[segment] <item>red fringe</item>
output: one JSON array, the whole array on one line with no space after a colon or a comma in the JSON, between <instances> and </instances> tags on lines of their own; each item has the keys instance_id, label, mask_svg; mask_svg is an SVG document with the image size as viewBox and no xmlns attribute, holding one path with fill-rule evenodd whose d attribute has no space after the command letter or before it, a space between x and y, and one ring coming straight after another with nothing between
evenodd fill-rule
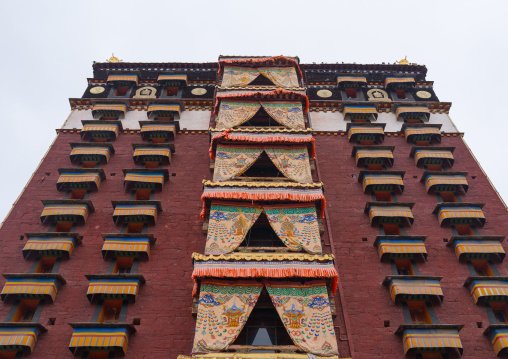
<instances>
[{"instance_id":1,"label":"red fringe","mask_svg":"<svg viewBox=\"0 0 508 359\"><path fill-rule=\"evenodd\" d=\"M273 62L280 60L285 60L291 63L295 66L297 71L300 76L300 78L303 78L303 76L298 63L297 61L286 57L281 55L277 56L273 56L275 57L257 59L253 58L240 59L224 60L220 60L219 63L219 68L218 72L219 74L223 72L223 68L222 64L227 64L240 63L238 62L245 63L258 63L274 61Z\"/></svg>"},{"instance_id":2,"label":"red fringe","mask_svg":"<svg viewBox=\"0 0 508 359\"><path fill-rule=\"evenodd\" d=\"M308 112L309 105L309 101L307 96L302 94L291 91L287 91L280 88L276 90L266 92L258 91L250 92L242 94L236 94L220 93L216 95L216 99L227 98L227 99L240 98L252 97L257 95L274 96L284 94L294 94L295 96L305 100L304 108L303 109L304 113ZM214 109L214 114L217 115L219 106L219 101L216 100L216 103Z\"/></svg>"},{"instance_id":3,"label":"red fringe","mask_svg":"<svg viewBox=\"0 0 508 359\"><path fill-rule=\"evenodd\" d=\"M236 136L235 141L250 141L258 143L263 143L276 142L305 143L310 141L304 138L292 138L290 139L281 135L276 137L270 136L272 137L264 139L257 137L252 137L243 135L241 136ZM209 149L209 154L211 159L215 159L215 155L214 146L217 141L222 138L231 140L229 134L231 131L231 129L227 129L218 136L213 137ZM311 158L315 158L315 140L312 136L310 140L311 144L311 152L310 154Z\"/></svg>"},{"instance_id":4,"label":"red fringe","mask_svg":"<svg viewBox=\"0 0 508 359\"><path fill-rule=\"evenodd\" d=\"M192 278L194 282L192 296L197 296L198 286L197 278L205 277L222 278L289 278L293 277L306 278L332 278L332 293L336 292L338 285L338 274L335 268L317 268L313 269L293 268L281 268L277 269L271 268L266 268L254 267L252 268L236 269L226 268L195 268L192 274Z\"/></svg>"},{"instance_id":5,"label":"red fringe","mask_svg":"<svg viewBox=\"0 0 508 359\"><path fill-rule=\"evenodd\" d=\"M243 193L240 187L237 192L230 192L226 193L222 192L220 187L214 192L208 192L202 195L201 198L203 202L203 208L200 214L200 218L204 219L206 211L206 198L227 199L255 200L259 201L274 200L289 200L297 202L311 202L319 200L322 200L320 217L324 219L324 211L326 204L325 196L322 193L318 194L304 194L282 193Z\"/></svg>"}]
</instances>

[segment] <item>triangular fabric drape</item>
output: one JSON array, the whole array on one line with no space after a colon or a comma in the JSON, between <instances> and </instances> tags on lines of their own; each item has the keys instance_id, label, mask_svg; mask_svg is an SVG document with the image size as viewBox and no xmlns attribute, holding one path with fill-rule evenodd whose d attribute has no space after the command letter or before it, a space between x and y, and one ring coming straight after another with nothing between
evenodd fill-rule
<instances>
[{"instance_id":1,"label":"triangular fabric drape","mask_svg":"<svg viewBox=\"0 0 508 359\"><path fill-rule=\"evenodd\" d=\"M282 88L299 87L298 78L294 67L276 67L272 68L259 68L257 69L260 73L271 81L277 86Z\"/></svg>"},{"instance_id":2,"label":"triangular fabric drape","mask_svg":"<svg viewBox=\"0 0 508 359\"><path fill-rule=\"evenodd\" d=\"M247 102L229 101L223 100L225 101L221 101L220 108L216 124L217 129L223 129L232 128L242 124L246 122L252 118L257 112L260 109L261 105L259 102Z\"/></svg>"},{"instance_id":3,"label":"triangular fabric drape","mask_svg":"<svg viewBox=\"0 0 508 359\"><path fill-rule=\"evenodd\" d=\"M239 335L258 300L263 284L255 281L231 281L209 278L202 279L201 286L196 323L194 343L192 351L193 354L225 350Z\"/></svg>"},{"instance_id":4,"label":"triangular fabric drape","mask_svg":"<svg viewBox=\"0 0 508 359\"><path fill-rule=\"evenodd\" d=\"M305 125L302 107L301 103L295 102L260 102L266 112L276 121L280 124L289 128L294 129L304 129Z\"/></svg>"},{"instance_id":5,"label":"triangular fabric drape","mask_svg":"<svg viewBox=\"0 0 508 359\"><path fill-rule=\"evenodd\" d=\"M265 205L263 209L272 228L285 245L293 251L299 251L303 249L308 253L321 254L322 250L319 229L317 221L317 216L316 209L314 204L297 204L293 205L275 205L269 206Z\"/></svg>"},{"instance_id":6,"label":"triangular fabric drape","mask_svg":"<svg viewBox=\"0 0 508 359\"><path fill-rule=\"evenodd\" d=\"M232 252L241 244L249 230L258 218L262 211L262 208L258 206L251 206L239 204L232 204L217 202L212 202L211 206L207 237L205 249L205 254L223 254Z\"/></svg>"},{"instance_id":7,"label":"triangular fabric drape","mask_svg":"<svg viewBox=\"0 0 508 359\"><path fill-rule=\"evenodd\" d=\"M257 78L260 74L258 70L254 68L238 67L224 67L224 73L222 81L222 86L225 87L237 86L244 87L248 85Z\"/></svg>"},{"instance_id":8,"label":"triangular fabric drape","mask_svg":"<svg viewBox=\"0 0 508 359\"><path fill-rule=\"evenodd\" d=\"M338 349L330 307L326 284L324 280L314 280L301 284L297 282L285 282L267 281L265 285L272 301L285 327L294 343L305 352L317 355L328 355L338 354Z\"/></svg>"},{"instance_id":9,"label":"triangular fabric drape","mask_svg":"<svg viewBox=\"0 0 508 359\"><path fill-rule=\"evenodd\" d=\"M214 182L219 181L225 181L233 177L241 175L243 173L252 166L252 165L263 152L263 148L258 146L224 146L218 145L216 151L216 159L213 180Z\"/></svg>"},{"instance_id":10,"label":"triangular fabric drape","mask_svg":"<svg viewBox=\"0 0 508 359\"><path fill-rule=\"evenodd\" d=\"M265 147L265 151L270 159L284 176L300 183L311 183L312 181L309 158L308 149L306 146L288 146L286 147Z\"/></svg>"}]
</instances>

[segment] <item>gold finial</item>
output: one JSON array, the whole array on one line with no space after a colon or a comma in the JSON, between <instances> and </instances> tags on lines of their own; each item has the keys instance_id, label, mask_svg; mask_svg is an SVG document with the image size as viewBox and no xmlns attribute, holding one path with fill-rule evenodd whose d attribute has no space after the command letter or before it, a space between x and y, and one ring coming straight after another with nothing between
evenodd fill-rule
<instances>
[{"instance_id":1,"label":"gold finial","mask_svg":"<svg viewBox=\"0 0 508 359\"><path fill-rule=\"evenodd\" d=\"M395 61L399 64L402 65L408 65L410 64L408 60L407 61L407 56L405 56L405 58L399 61Z\"/></svg>"},{"instance_id":2,"label":"gold finial","mask_svg":"<svg viewBox=\"0 0 508 359\"><path fill-rule=\"evenodd\" d=\"M119 60L118 58L114 56L114 53L112 53L112 57L108 60L105 61L112 63L122 62L124 60Z\"/></svg>"}]
</instances>

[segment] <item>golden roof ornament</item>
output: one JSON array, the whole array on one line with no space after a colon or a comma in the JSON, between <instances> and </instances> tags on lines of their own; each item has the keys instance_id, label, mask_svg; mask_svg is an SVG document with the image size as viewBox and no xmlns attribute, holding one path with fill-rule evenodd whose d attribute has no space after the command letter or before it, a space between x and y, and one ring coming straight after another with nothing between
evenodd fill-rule
<instances>
[{"instance_id":1,"label":"golden roof ornament","mask_svg":"<svg viewBox=\"0 0 508 359\"><path fill-rule=\"evenodd\" d=\"M114 53L112 53L112 58L111 56L109 60L105 60L110 63L116 63L121 62L124 60L119 60L118 58L114 56Z\"/></svg>"},{"instance_id":2,"label":"golden roof ornament","mask_svg":"<svg viewBox=\"0 0 508 359\"><path fill-rule=\"evenodd\" d=\"M408 60L407 61L407 56L405 56L405 58L399 61L395 61L400 65L408 65L410 64Z\"/></svg>"}]
</instances>

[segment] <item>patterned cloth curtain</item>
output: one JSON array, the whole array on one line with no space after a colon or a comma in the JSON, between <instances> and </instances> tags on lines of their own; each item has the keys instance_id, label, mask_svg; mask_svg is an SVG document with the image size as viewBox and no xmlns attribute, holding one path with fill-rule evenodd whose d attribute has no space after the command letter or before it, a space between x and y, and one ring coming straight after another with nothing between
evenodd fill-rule
<instances>
[{"instance_id":1,"label":"patterned cloth curtain","mask_svg":"<svg viewBox=\"0 0 508 359\"><path fill-rule=\"evenodd\" d=\"M244 87L248 85L257 78L260 74L258 70L253 68L237 67L224 67L224 73L222 81L222 87L226 87L237 86Z\"/></svg>"},{"instance_id":2,"label":"patterned cloth curtain","mask_svg":"<svg viewBox=\"0 0 508 359\"><path fill-rule=\"evenodd\" d=\"M298 78L294 67L282 67L280 68L258 68L258 71L264 76L273 82L277 86L283 88L295 87L299 87Z\"/></svg>"},{"instance_id":3,"label":"patterned cloth curtain","mask_svg":"<svg viewBox=\"0 0 508 359\"><path fill-rule=\"evenodd\" d=\"M213 182L230 180L232 177L240 175L250 168L263 151L263 147L249 146L224 146L218 145L216 151L215 170L214 168Z\"/></svg>"},{"instance_id":4,"label":"patterned cloth curtain","mask_svg":"<svg viewBox=\"0 0 508 359\"><path fill-rule=\"evenodd\" d=\"M267 113L276 121L282 125L294 129L304 129L305 125L301 103L293 102L262 102L261 104Z\"/></svg>"},{"instance_id":5,"label":"patterned cloth curtain","mask_svg":"<svg viewBox=\"0 0 508 359\"><path fill-rule=\"evenodd\" d=\"M269 223L277 235L287 247L294 251L298 251L302 249L310 253L319 254L322 252L316 209L314 204L292 204L290 205L265 205L263 209L267 216Z\"/></svg>"},{"instance_id":6,"label":"patterned cloth curtain","mask_svg":"<svg viewBox=\"0 0 508 359\"><path fill-rule=\"evenodd\" d=\"M193 354L225 350L238 336L243 328L257 301L262 289L262 284L255 281L231 281L209 278L202 279L201 285L196 324L194 343L192 351Z\"/></svg>"},{"instance_id":7,"label":"patterned cloth curtain","mask_svg":"<svg viewBox=\"0 0 508 359\"><path fill-rule=\"evenodd\" d=\"M225 101L221 101L221 103L217 121L216 122L216 127L219 129L223 129L235 127L244 123L252 118L257 112L261 106L259 102L245 102Z\"/></svg>"},{"instance_id":8,"label":"patterned cloth curtain","mask_svg":"<svg viewBox=\"0 0 508 359\"><path fill-rule=\"evenodd\" d=\"M300 183L313 183L311 174L308 150L308 148L304 146L292 146L290 147L281 147L265 148L265 151L270 159L284 176Z\"/></svg>"},{"instance_id":9,"label":"patterned cloth curtain","mask_svg":"<svg viewBox=\"0 0 508 359\"><path fill-rule=\"evenodd\" d=\"M267 289L271 299L285 327L294 343L300 348L306 352L318 355L327 355L338 354L337 341L335 335L333 322L330 310L330 306L325 280L315 280L301 284L298 282L278 282L272 281L265 283Z\"/></svg>"},{"instance_id":10,"label":"patterned cloth curtain","mask_svg":"<svg viewBox=\"0 0 508 359\"><path fill-rule=\"evenodd\" d=\"M255 206L250 206L243 204L212 202L211 206L207 238L205 248L205 254L209 255L214 254L224 254L232 252L241 244L249 230L261 214L262 208Z\"/></svg>"}]
</instances>

